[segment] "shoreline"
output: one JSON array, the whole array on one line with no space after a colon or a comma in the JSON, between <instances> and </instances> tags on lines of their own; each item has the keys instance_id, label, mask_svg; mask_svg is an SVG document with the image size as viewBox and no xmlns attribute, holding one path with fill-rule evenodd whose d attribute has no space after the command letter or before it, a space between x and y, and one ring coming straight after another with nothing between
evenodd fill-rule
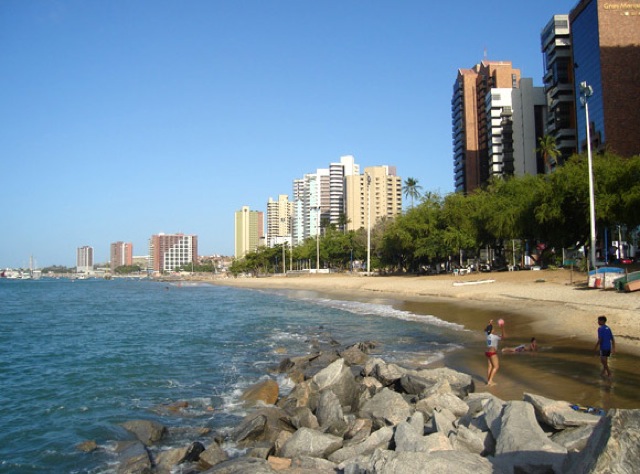
<instances>
[{"instance_id":1,"label":"shoreline","mask_svg":"<svg viewBox=\"0 0 640 474\"><path fill-rule=\"evenodd\" d=\"M381 303L416 314L433 315L445 321L460 324L478 336L463 349L446 354L444 358L428 365L434 367L446 367L471 375L479 392L489 392L505 400L521 400L524 392L541 394L552 399L593 406L624 408L639 408L633 388L640 385L640 375L636 374L640 358L640 324L637 316L640 299L637 294L586 288L587 274L560 269L464 275L412 276L364 276L336 274L227 279L212 281L217 285L256 290L308 293L331 299ZM487 387L483 331L489 319L505 319L507 335L500 348L526 343L535 335L541 349L537 353L500 354L501 366L495 386ZM597 315L605 314L616 338L617 354L610 360L614 375L613 382L599 378L599 358L594 348L597 336Z\"/></svg>"},{"instance_id":2,"label":"shoreline","mask_svg":"<svg viewBox=\"0 0 640 474\"><path fill-rule=\"evenodd\" d=\"M518 315L535 334L552 335L556 338L575 339L587 344L596 342L597 315L605 314L616 338L617 350L640 357L640 299L637 293L620 293L613 290L590 289L586 287L586 274L563 269L551 270L506 272L457 276L450 275L424 276L362 276L343 274L331 274L225 279L211 280L217 285L256 289L313 291L341 299L368 301L372 297L387 299L416 308L418 303L441 303L488 313ZM468 329L481 331L488 323L485 319L464 318ZM458 319L452 318L450 322L461 323ZM528 334L519 334L521 339Z\"/></svg>"}]
</instances>

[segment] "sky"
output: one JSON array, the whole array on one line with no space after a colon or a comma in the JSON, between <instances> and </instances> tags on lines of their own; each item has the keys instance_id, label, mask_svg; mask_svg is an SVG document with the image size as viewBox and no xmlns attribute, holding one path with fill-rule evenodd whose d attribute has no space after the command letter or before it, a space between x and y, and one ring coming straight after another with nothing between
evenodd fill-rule
<instances>
[{"instance_id":1,"label":"sky","mask_svg":"<svg viewBox=\"0 0 640 474\"><path fill-rule=\"evenodd\" d=\"M415 178L424 192L453 193L451 98L458 69L472 67L484 59L509 61L537 86L542 86L543 65L539 34L554 14L569 13L578 0L524 2L505 0L490 3L464 0L453 3L411 0L0 0L0 268L28 268L31 257L38 268L53 265L75 266L77 247L93 246L95 263L108 262L111 242L133 242L134 255L147 255L149 237L160 232L198 235L199 255L234 255L234 213L243 206L265 212L269 197L292 193L292 181L337 161L344 155L353 155L360 166L393 165L402 179Z\"/></svg>"}]
</instances>

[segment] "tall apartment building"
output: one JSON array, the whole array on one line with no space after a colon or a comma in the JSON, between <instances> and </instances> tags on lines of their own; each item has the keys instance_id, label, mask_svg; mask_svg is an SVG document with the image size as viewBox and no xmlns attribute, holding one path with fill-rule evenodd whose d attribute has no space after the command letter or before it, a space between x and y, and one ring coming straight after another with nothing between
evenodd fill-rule
<instances>
[{"instance_id":1,"label":"tall apartment building","mask_svg":"<svg viewBox=\"0 0 640 474\"><path fill-rule=\"evenodd\" d=\"M110 268L113 272L117 267L124 266L129 266L133 265L133 243L117 242L111 243L110 250Z\"/></svg>"},{"instance_id":2,"label":"tall apartment building","mask_svg":"<svg viewBox=\"0 0 640 474\"><path fill-rule=\"evenodd\" d=\"M267 233L266 238L267 242L267 246L272 247L285 243L290 244L292 237L292 215L293 203L289 201L288 195L279 195L276 202L270 197L267 204Z\"/></svg>"},{"instance_id":3,"label":"tall apartment building","mask_svg":"<svg viewBox=\"0 0 640 474\"><path fill-rule=\"evenodd\" d=\"M389 166L375 166L365 168L364 173L360 175L351 175L346 177L346 203L345 207L348 231L364 228L374 227L377 221L381 219L394 217L402 213L402 180L396 173L395 167Z\"/></svg>"},{"instance_id":4,"label":"tall apartment building","mask_svg":"<svg viewBox=\"0 0 640 474\"><path fill-rule=\"evenodd\" d=\"M576 110L575 104L573 64L569 18L568 14L555 15L543 29L541 35L541 43L543 55L544 73L543 81L547 102L547 118L545 122L544 133L554 138L558 150L560 154L557 159L551 158L545 165L545 173L552 172L556 167L562 164L577 151L575 114Z\"/></svg>"},{"instance_id":5,"label":"tall apartment building","mask_svg":"<svg viewBox=\"0 0 640 474\"><path fill-rule=\"evenodd\" d=\"M93 270L94 261L93 258L93 248L89 246L85 246L77 248L76 267L76 271L79 273L91 273Z\"/></svg>"},{"instance_id":6,"label":"tall apartment building","mask_svg":"<svg viewBox=\"0 0 640 474\"><path fill-rule=\"evenodd\" d=\"M536 149L536 138L542 135L545 104L542 88L534 88L531 80L521 80L520 69L514 69L509 61L485 61L469 69L460 69L454 84L452 100L452 129L454 160L454 183L456 192L469 193L485 184L491 177L536 172L541 159L531 151Z\"/></svg>"},{"instance_id":7,"label":"tall apartment building","mask_svg":"<svg viewBox=\"0 0 640 474\"><path fill-rule=\"evenodd\" d=\"M247 253L255 251L264 240L264 213L259 211L253 211L247 206L243 206L240 210L235 212L235 245L234 256L238 259L243 258Z\"/></svg>"},{"instance_id":8,"label":"tall apartment building","mask_svg":"<svg viewBox=\"0 0 640 474\"><path fill-rule=\"evenodd\" d=\"M149 242L149 268L155 272L164 272L173 271L183 266L191 264L197 264L198 259L197 236L193 235L177 234L167 234L161 233L152 236Z\"/></svg>"},{"instance_id":9,"label":"tall apartment building","mask_svg":"<svg viewBox=\"0 0 640 474\"><path fill-rule=\"evenodd\" d=\"M359 165L355 163L355 158L351 155L345 155L340 158L340 162L331 163L329 167L330 186L329 191L329 223L338 229L343 230L345 226L345 203L346 177L359 174Z\"/></svg>"},{"instance_id":10,"label":"tall apartment building","mask_svg":"<svg viewBox=\"0 0 640 474\"><path fill-rule=\"evenodd\" d=\"M640 119L640 95L638 91L640 80L640 3L636 0L624 2L610 2L598 0L581 0L569 14L573 52L574 78L574 95L580 99L580 83L585 82L593 88L593 95L588 99L590 135L593 149L607 149L622 156L632 156L640 154L640 135L637 130ZM576 109L578 149L586 149L585 109L579 105Z\"/></svg>"}]
</instances>

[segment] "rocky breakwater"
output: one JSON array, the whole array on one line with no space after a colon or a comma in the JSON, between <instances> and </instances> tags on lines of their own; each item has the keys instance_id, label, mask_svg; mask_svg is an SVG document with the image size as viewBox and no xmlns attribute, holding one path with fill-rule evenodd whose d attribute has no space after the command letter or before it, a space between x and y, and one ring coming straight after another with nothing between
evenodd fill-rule
<instances>
[{"instance_id":1,"label":"rocky breakwater","mask_svg":"<svg viewBox=\"0 0 640 474\"><path fill-rule=\"evenodd\" d=\"M207 447L199 441L180 450L162 451L163 459L151 459L138 443L129 462L121 463L121 472L281 473L441 473L635 473L640 462L640 410L613 409L601 416L574 410L568 402L552 400L533 394L525 394L524 400L504 401L488 393L475 393L473 380L469 375L445 368L423 369L407 368L367 355L368 344L358 344L343 350L334 350L283 360L276 371L287 374L298 382L288 394L275 398L274 380L259 383L244 397L255 402L254 408L229 435L234 443L243 450L243 455L230 459L217 441L212 440ZM152 433L147 425L138 439L154 440L164 432L156 425Z\"/></svg>"}]
</instances>

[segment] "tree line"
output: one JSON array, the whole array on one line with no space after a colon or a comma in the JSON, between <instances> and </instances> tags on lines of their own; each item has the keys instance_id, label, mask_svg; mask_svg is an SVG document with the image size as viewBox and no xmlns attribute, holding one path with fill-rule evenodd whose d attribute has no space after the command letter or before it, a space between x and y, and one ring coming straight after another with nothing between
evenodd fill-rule
<instances>
[{"instance_id":1,"label":"tree line","mask_svg":"<svg viewBox=\"0 0 640 474\"><path fill-rule=\"evenodd\" d=\"M575 155L550 174L531 175L493 179L484 187L468 195L452 193L445 196L432 192L421 193L417 180L409 177L405 182L404 194L411 198L412 206L394 219L380 219L370 232L370 257L372 270L391 272L417 272L434 265L458 266L470 258L477 258L484 249L490 249L497 260L507 262L526 251L537 249L537 258L551 264L561 263L561 249L578 248L589 245L590 232L588 167L586 154ZM319 246L314 236L294 248L278 246L271 248L262 247L233 262L231 270L234 274L246 272L254 274L283 272L283 258L286 270L315 269L319 251L320 267L341 271L361 268L367 255L368 239L365 229L344 232L325 223L321 230ZM595 186L595 210L598 241L601 246L605 230L624 229L628 236L640 226L640 156L624 158L606 152L593 157L593 170Z\"/></svg>"}]
</instances>

